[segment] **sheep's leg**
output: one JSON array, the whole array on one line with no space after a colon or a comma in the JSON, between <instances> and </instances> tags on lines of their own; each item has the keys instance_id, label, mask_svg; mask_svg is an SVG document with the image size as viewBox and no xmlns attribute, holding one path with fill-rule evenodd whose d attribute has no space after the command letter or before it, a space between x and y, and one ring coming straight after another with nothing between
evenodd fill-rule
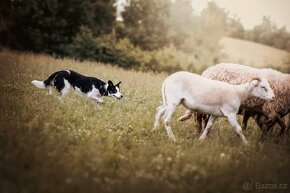
<instances>
[{"instance_id":1,"label":"sheep's leg","mask_svg":"<svg viewBox=\"0 0 290 193\"><path fill-rule=\"evenodd\" d=\"M247 128L248 121L252 115L252 113L245 110L244 110L243 114L242 129L244 130L248 129Z\"/></svg>"},{"instance_id":2,"label":"sheep's leg","mask_svg":"<svg viewBox=\"0 0 290 193\"><path fill-rule=\"evenodd\" d=\"M280 126L281 127L280 131L278 135L279 137L283 135L286 128L286 124L285 124L284 120L279 117L278 119L277 117L277 122Z\"/></svg>"},{"instance_id":3,"label":"sheep's leg","mask_svg":"<svg viewBox=\"0 0 290 193\"><path fill-rule=\"evenodd\" d=\"M176 139L172 131L171 125L170 124L170 120L175 110L176 106L174 105L168 105L166 109L166 111L164 117L163 117L166 130L169 137L171 139L174 141L176 141Z\"/></svg>"},{"instance_id":4,"label":"sheep's leg","mask_svg":"<svg viewBox=\"0 0 290 193\"><path fill-rule=\"evenodd\" d=\"M236 115L228 115L227 117L231 125L234 127L236 132L242 140L245 145L249 144L248 143L245 137L242 132L242 129L238 122L236 118Z\"/></svg>"},{"instance_id":5,"label":"sheep's leg","mask_svg":"<svg viewBox=\"0 0 290 193\"><path fill-rule=\"evenodd\" d=\"M151 130L156 130L159 126L160 118L164 113L166 110L166 105L163 105L159 106L156 110L155 120L153 129Z\"/></svg>"},{"instance_id":6,"label":"sheep's leg","mask_svg":"<svg viewBox=\"0 0 290 193\"><path fill-rule=\"evenodd\" d=\"M268 119L268 117L262 114L257 114L254 119L255 119L256 122L260 128L262 133L261 138L261 140L264 140L268 133L270 129L274 124L275 122L272 121L271 124L269 124ZM268 124L265 123L268 122Z\"/></svg>"},{"instance_id":7,"label":"sheep's leg","mask_svg":"<svg viewBox=\"0 0 290 193\"><path fill-rule=\"evenodd\" d=\"M287 136L288 134L289 136L290 126L290 112L289 114L285 116L288 116L284 118L285 122L286 124L287 122L286 126L287 124L285 132Z\"/></svg>"},{"instance_id":8,"label":"sheep's leg","mask_svg":"<svg viewBox=\"0 0 290 193\"><path fill-rule=\"evenodd\" d=\"M208 134L210 129L213 125L213 124L217 117L213 116L212 114L209 118L208 123L207 121L206 127L203 132L199 139L199 141L204 141L206 138Z\"/></svg>"},{"instance_id":9,"label":"sheep's leg","mask_svg":"<svg viewBox=\"0 0 290 193\"><path fill-rule=\"evenodd\" d=\"M202 118L203 114L196 112L195 111L194 118L195 126L198 130L198 131L200 134L203 128L202 122Z\"/></svg>"}]
</instances>

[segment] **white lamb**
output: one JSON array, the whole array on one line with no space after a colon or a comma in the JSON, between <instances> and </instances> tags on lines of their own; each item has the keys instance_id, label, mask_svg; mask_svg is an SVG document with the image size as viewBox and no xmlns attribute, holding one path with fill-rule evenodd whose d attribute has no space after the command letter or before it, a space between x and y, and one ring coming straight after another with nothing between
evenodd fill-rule
<instances>
[{"instance_id":1,"label":"white lamb","mask_svg":"<svg viewBox=\"0 0 290 193\"><path fill-rule=\"evenodd\" d=\"M243 134L240 126L237 121L236 116L239 110L240 105L250 97L255 96L265 100L274 100L274 94L267 80L263 78L255 78L247 83L239 85L233 85L220 81L208 79L199 75L187 72L177 72L166 78L163 83L162 87L163 105L162 105L156 109L156 113L153 131L159 126L160 117L164 114L164 123L168 135L172 140L177 141L172 131L170 124L170 120L177 106L181 104L186 108L195 111L211 115L205 129L199 139L200 140L204 140L217 117L227 117L230 123L242 140L244 144L247 144L247 140Z\"/></svg>"}]
</instances>

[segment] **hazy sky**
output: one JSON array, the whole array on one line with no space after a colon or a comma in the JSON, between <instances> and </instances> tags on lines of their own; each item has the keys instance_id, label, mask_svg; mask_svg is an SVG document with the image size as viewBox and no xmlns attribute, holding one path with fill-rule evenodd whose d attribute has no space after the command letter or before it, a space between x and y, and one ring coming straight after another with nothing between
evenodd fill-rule
<instances>
[{"instance_id":1,"label":"hazy sky","mask_svg":"<svg viewBox=\"0 0 290 193\"><path fill-rule=\"evenodd\" d=\"M202 9L204 9L209 1L213 1L217 3L221 7L225 8L229 13L232 17L234 15L238 17L246 29L251 29L255 25L261 23L263 16L270 16L271 20L276 23L278 27L286 26L288 31L290 31L290 0L192 0L193 7L196 13L200 13Z\"/></svg>"}]
</instances>

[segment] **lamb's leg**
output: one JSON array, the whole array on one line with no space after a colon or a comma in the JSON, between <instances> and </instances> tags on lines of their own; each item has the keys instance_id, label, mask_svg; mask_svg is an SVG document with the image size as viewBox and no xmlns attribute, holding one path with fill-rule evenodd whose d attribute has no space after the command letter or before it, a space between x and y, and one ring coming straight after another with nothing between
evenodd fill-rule
<instances>
[{"instance_id":1,"label":"lamb's leg","mask_svg":"<svg viewBox=\"0 0 290 193\"><path fill-rule=\"evenodd\" d=\"M244 145L247 145L248 143L245 137L242 132L242 129L238 122L236 118L236 115L234 114L230 114L232 115L228 115L227 117L230 123L235 129L236 132L242 140Z\"/></svg>"},{"instance_id":2,"label":"lamb's leg","mask_svg":"<svg viewBox=\"0 0 290 193\"><path fill-rule=\"evenodd\" d=\"M205 128L208 122L210 116L206 114L201 114L201 122L200 133L202 129Z\"/></svg>"},{"instance_id":3,"label":"lamb's leg","mask_svg":"<svg viewBox=\"0 0 290 193\"><path fill-rule=\"evenodd\" d=\"M206 138L209 132L209 131L217 117L216 117L212 115L209 117L208 123L207 121L206 127L203 132L199 139L199 141L204 141Z\"/></svg>"},{"instance_id":4,"label":"lamb's leg","mask_svg":"<svg viewBox=\"0 0 290 193\"><path fill-rule=\"evenodd\" d=\"M176 106L172 104L173 105L167 105L166 111L164 117L163 117L166 130L169 137L171 139L174 141L176 141L176 139L172 131L172 129L170 123L171 118L176 108Z\"/></svg>"},{"instance_id":5,"label":"lamb's leg","mask_svg":"<svg viewBox=\"0 0 290 193\"><path fill-rule=\"evenodd\" d=\"M160 117L165 113L166 109L166 105L163 105L159 106L156 110L155 120L153 129L151 130L155 130L159 127Z\"/></svg>"},{"instance_id":6,"label":"lamb's leg","mask_svg":"<svg viewBox=\"0 0 290 193\"><path fill-rule=\"evenodd\" d=\"M190 110L186 110L184 114L178 118L178 121L186 121L184 120L190 119L191 115L192 117L193 112Z\"/></svg>"}]
</instances>

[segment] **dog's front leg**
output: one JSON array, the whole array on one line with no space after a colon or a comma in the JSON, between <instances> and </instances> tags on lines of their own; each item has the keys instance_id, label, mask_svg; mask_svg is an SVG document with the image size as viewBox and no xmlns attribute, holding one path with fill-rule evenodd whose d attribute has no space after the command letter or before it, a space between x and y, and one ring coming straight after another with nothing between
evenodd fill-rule
<instances>
[{"instance_id":1,"label":"dog's front leg","mask_svg":"<svg viewBox=\"0 0 290 193\"><path fill-rule=\"evenodd\" d=\"M104 100L95 96L88 96L89 98L97 102L98 103L102 103L103 101Z\"/></svg>"},{"instance_id":2,"label":"dog's front leg","mask_svg":"<svg viewBox=\"0 0 290 193\"><path fill-rule=\"evenodd\" d=\"M103 103L103 99L96 97L98 99L98 103Z\"/></svg>"}]
</instances>

